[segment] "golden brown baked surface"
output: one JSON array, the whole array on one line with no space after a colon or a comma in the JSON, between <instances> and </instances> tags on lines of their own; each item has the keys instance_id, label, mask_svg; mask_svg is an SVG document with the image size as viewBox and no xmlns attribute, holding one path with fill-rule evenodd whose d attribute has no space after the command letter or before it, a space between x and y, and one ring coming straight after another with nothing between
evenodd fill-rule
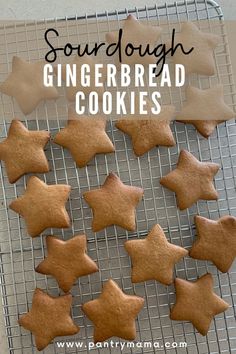
<instances>
[{"instance_id":1,"label":"golden brown baked surface","mask_svg":"<svg viewBox=\"0 0 236 354\"><path fill-rule=\"evenodd\" d=\"M212 220L199 216L195 216L195 222L197 230L197 238L194 243L190 251L190 256L197 259L207 260L212 261L219 270L223 272L227 272L230 268L236 256L236 218L232 216L226 215L217 220Z\"/></svg>"},{"instance_id":2,"label":"golden brown baked surface","mask_svg":"<svg viewBox=\"0 0 236 354\"><path fill-rule=\"evenodd\" d=\"M106 120L100 116L100 117L93 118L85 116L79 117L74 111L69 111L69 118L67 126L57 133L54 139L54 142L60 145L69 150L72 156L78 167L82 167L86 166L91 159L97 154L108 153L114 152L114 147L111 141L106 133Z\"/></svg>"},{"instance_id":3,"label":"golden brown baked surface","mask_svg":"<svg viewBox=\"0 0 236 354\"><path fill-rule=\"evenodd\" d=\"M119 120L115 126L123 132L128 134L131 138L134 151L137 156L140 156L147 152L156 146L175 146L175 141L170 127L170 123L174 116L174 112L175 110L173 106L162 106L161 113L157 117L148 120L136 119Z\"/></svg>"},{"instance_id":4,"label":"golden brown baked surface","mask_svg":"<svg viewBox=\"0 0 236 354\"><path fill-rule=\"evenodd\" d=\"M206 335L209 329L211 322L215 315L216 315L227 310L229 306L227 303L214 293L213 286L213 279L212 275L208 273L204 275L194 282L187 281L179 278L175 279L176 299L176 304L172 307L170 317L173 320L186 321L190 321L193 325L202 335Z\"/></svg>"},{"instance_id":5,"label":"golden brown baked surface","mask_svg":"<svg viewBox=\"0 0 236 354\"><path fill-rule=\"evenodd\" d=\"M70 315L70 311L72 302L72 295L68 294L61 296L57 297L53 297L49 295L42 290L36 287L33 297L32 306L29 312L19 318L19 324L28 330L32 332L35 338L36 346L39 351L43 350L55 337L60 336L73 335L79 332L79 328L73 321Z\"/></svg>"},{"instance_id":6,"label":"golden brown baked surface","mask_svg":"<svg viewBox=\"0 0 236 354\"><path fill-rule=\"evenodd\" d=\"M86 251L87 247L86 246L86 235L78 235L66 241L60 239L53 236L47 236L46 240L47 248L48 253L46 258L37 266L35 270L40 273L44 274L51 275L55 277L61 289L65 292L70 291L77 278L86 275L99 271L95 262L87 255Z\"/></svg>"},{"instance_id":7,"label":"golden brown baked surface","mask_svg":"<svg viewBox=\"0 0 236 354\"><path fill-rule=\"evenodd\" d=\"M218 164L207 162L201 162L195 158L192 154L185 150L182 150L180 153L176 169L175 169L165 176L160 180L161 185L167 188L176 193L177 203L180 210L185 209L190 207L200 199L207 200L214 200L218 199L218 194L215 188L213 183L213 179L215 175L218 171L220 167Z\"/></svg>"},{"instance_id":8,"label":"golden brown baked surface","mask_svg":"<svg viewBox=\"0 0 236 354\"><path fill-rule=\"evenodd\" d=\"M4 161L8 178L10 183L14 183L22 176L27 173L45 173L49 171L49 165L46 157L44 152L44 148L50 138L50 134L45 131L29 131L21 122L17 120L13 120L11 124L9 129L8 136L5 140L0 143L0 159Z\"/></svg>"},{"instance_id":9,"label":"golden brown baked surface","mask_svg":"<svg viewBox=\"0 0 236 354\"><path fill-rule=\"evenodd\" d=\"M145 239L139 239L126 241L124 245L126 250L130 256L132 261L132 273L131 278L133 283L143 282L149 280L156 280L166 285L173 283L173 271L175 264L188 254L188 251L181 247L172 244L168 242L164 233L160 225L156 224L149 233Z\"/></svg>"},{"instance_id":10,"label":"golden brown baked surface","mask_svg":"<svg viewBox=\"0 0 236 354\"><path fill-rule=\"evenodd\" d=\"M95 232L103 229L114 224L129 230L134 231L136 227L135 216L135 209L137 205L142 198L143 194L143 189L138 187L124 185L117 175L111 172L107 177L104 183L100 188L85 192L83 196L86 201L92 209L93 213L93 218L92 227Z\"/></svg>"},{"instance_id":11,"label":"golden brown baked surface","mask_svg":"<svg viewBox=\"0 0 236 354\"><path fill-rule=\"evenodd\" d=\"M108 280L103 287L101 295L96 299L88 302L82 305L82 310L94 324L94 342L101 342L113 336L128 340L134 340L136 336L136 332L135 319L142 308L144 304L144 299L137 296L124 294L117 284L112 280Z\"/></svg>"},{"instance_id":12,"label":"golden brown baked surface","mask_svg":"<svg viewBox=\"0 0 236 354\"><path fill-rule=\"evenodd\" d=\"M13 210L24 218L28 232L31 237L37 236L47 228L66 228L70 226L70 218L65 208L65 204L68 200L71 188L70 186L61 184L57 185L48 185L34 175L28 179L26 190L24 194L10 203L9 208Z\"/></svg>"}]
</instances>

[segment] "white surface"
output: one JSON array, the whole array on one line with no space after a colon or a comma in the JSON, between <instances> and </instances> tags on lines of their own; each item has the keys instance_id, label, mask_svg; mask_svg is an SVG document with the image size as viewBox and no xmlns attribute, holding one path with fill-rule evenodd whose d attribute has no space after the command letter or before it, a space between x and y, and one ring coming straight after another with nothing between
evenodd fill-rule
<instances>
[{"instance_id":1,"label":"white surface","mask_svg":"<svg viewBox=\"0 0 236 354\"><path fill-rule=\"evenodd\" d=\"M149 0L129 0L129 2L126 0L90 0L86 1L82 0L26 0L4 0L0 0L0 20L29 19L37 19L69 16L78 15L82 15L86 13L102 12L106 10L116 10L123 9L128 6L129 8L150 6L157 2L159 5L166 2L171 4L175 0L161 0L157 1ZM219 0L217 1L221 6L225 15L225 19L236 20L236 0ZM0 352L2 354L6 354L9 352L5 335L5 328L2 315L2 309L0 305L0 341L1 345Z\"/></svg>"},{"instance_id":2,"label":"white surface","mask_svg":"<svg viewBox=\"0 0 236 354\"><path fill-rule=\"evenodd\" d=\"M89 0L87 1L81 0L18 0L0 0L0 7L1 11L0 13L1 19L39 19L51 17L57 17L72 16L76 14L92 13L97 12L123 9L128 6L129 8L148 6L158 3L158 5L166 2L168 3L175 2L175 0L129 0L128 2L125 0ZM217 2L221 5L224 11L226 19L236 19L236 0L218 0Z\"/></svg>"}]
</instances>

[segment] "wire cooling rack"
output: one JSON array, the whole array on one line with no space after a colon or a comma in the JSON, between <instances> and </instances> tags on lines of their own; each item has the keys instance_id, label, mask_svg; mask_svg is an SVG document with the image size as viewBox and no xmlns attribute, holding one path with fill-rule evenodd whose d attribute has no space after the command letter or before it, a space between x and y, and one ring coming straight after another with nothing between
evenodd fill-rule
<instances>
[{"instance_id":1,"label":"wire cooling rack","mask_svg":"<svg viewBox=\"0 0 236 354\"><path fill-rule=\"evenodd\" d=\"M206 337L200 336L190 323L170 321L169 316L170 307L175 301L174 286L167 287L153 281L132 285L130 278L130 260L124 250L123 243L127 238L143 237L155 223L160 223L171 242L188 248L192 245L195 233L193 218L196 213L214 220L225 214L236 215L236 122L232 120L218 126L213 135L207 140L200 136L193 127L178 123L172 123L172 129L177 143L176 147L166 148L155 148L139 159L134 156L129 138L116 129L111 121L108 122L108 133L116 148L116 153L98 156L85 168L77 169L69 153L51 142L47 146L46 153L52 171L41 176L47 183L68 183L73 187L67 207L73 223L70 230L50 230L44 234L52 233L67 239L73 235L86 232L88 240L88 253L98 264L100 272L87 277L80 278L72 289L73 299L72 314L75 321L81 328L79 335L65 339L84 342L84 346L80 349L58 348L55 340L43 353L87 353L86 343L92 340L93 326L81 312L81 304L99 296L102 285L108 278L113 278L127 294L136 294L145 297L145 305L137 320L137 341L159 342L161 346L168 342L187 342L187 348L170 348L167 353L232 353L236 351L236 329L235 316L236 272L235 267L226 274L222 274L209 262L195 260L187 257L175 267L175 276L190 280L194 280L208 271L213 273L216 293L229 303L230 307L225 313L216 316ZM223 83L226 102L234 108L235 93L233 84L232 71L223 21L223 15L219 6L214 1L191 1L156 7L121 11L67 19L50 20L38 22L7 24L0 26L0 82L4 80L11 69L11 60L13 55L18 55L28 60L37 60L45 55L45 42L42 35L48 27L57 28L60 33L64 30L58 41L83 42L91 42L104 39L106 32L112 29L118 29L129 12L133 13L137 18L157 24L161 22L165 28L164 32L169 33L172 26L178 26L179 22L187 19L196 21L201 29L220 34L222 41L216 52L217 74L210 78L193 77L193 83L199 87L208 87L218 82ZM0 230L1 252L0 262L1 272L1 288L5 323L10 353L21 353L25 354L37 352L31 334L17 324L18 316L28 311L31 306L33 292L36 286L41 288L53 295L59 295L60 291L54 279L35 273L34 268L45 256L45 237L39 237L33 240L27 234L24 222L20 217L8 208L10 201L22 194L26 185L27 177L21 178L14 186L8 183L5 168L1 165L0 212L1 226ZM144 187L144 198L137 208L137 232L131 233L117 227L110 227L96 234L91 231L91 211L82 198L82 192L101 185L110 171L115 171L125 183ZM222 168L215 178L215 184L219 194L219 200L207 202L202 201L185 211L178 211L174 194L160 186L159 179L175 167L181 148L185 148L202 161L212 161L220 164ZM42 104L26 121L12 99L5 96L1 96L1 138L6 136L10 119L15 115L21 118L30 129L49 129L53 136L64 125L67 114L62 89L60 99L55 103ZM176 92L168 90L162 97L163 102L181 105L185 95L180 89ZM158 352L158 348L136 348L123 349L123 353L149 353ZM121 353L120 347L115 349L94 349L93 353ZM168 351L161 347L162 352Z\"/></svg>"}]
</instances>

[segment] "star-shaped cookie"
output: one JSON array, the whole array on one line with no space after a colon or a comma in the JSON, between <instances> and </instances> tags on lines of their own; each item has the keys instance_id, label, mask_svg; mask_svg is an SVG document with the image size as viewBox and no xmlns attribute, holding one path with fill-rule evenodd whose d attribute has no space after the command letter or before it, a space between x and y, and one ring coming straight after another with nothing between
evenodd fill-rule
<instances>
[{"instance_id":1,"label":"star-shaped cookie","mask_svg":"<svg viewBox=\"0 0 236 354\"><path fill-rule=\"evenodd\" d=\"M12 62L12 71L4 82L0 86L0 92L15 98L22 112L27 115L31 113L37 106L42 100L55 99L59 97L58 90L54 87L48 87L44 86L43 79L43 71L45 63L43 61L30 63L18 57L14 56Z\"/></svg>"},{"instance_id":2,"label":"star-shaped cookie","mask_svg":"<svg viewBox=\"0 0 236 354\"><path fill-rule=\"evenodd\" d=\"M49 295L42 290L38 288L36 288L33 296L32 307L29 312L19 318L19 324L28 330L32 332L35 338L36 346L39 351L43 350L55 337L60 336L66 336L73 335L79 332L80 328L74 323L70 315L70 311L72 302L72 295L68 294L61 296L57 297L53 297Z\"/></svg>"},{"instance_id":3,"label":"star-shaped cookie","mask_svg":"<svg viewBox=\"0 0 236 354\"><path fill-rule=\"evenodd\" d=\"M114 281L110 279L105 284L99 298L88 302L82 305L82 310L94 324L94 341L95 343L104 341L114 336L127 340L135 340L136 334L135 319L142 308L144 304L144 299L137 296L125 295Z\"/></svg>"},{"instance_id":4,"label":"star-shaped cookie","mask_svg":"<svg viewBox=\"0 0 236 354\"><path fill-rule=\"evenodd\" d=\"M194 282L187 281L179 278L175 279L176 298L176 302L171 310L170 317L172 320L185 321L190 321L193 325L201 334L205 336L209 329L211 322L215 315L220 314L228 309L229 305L218 296L214 293L213 284L213 279L212 275L208 273L204 275Z\"/></svg>"},{"instance_id":5,"label":"star-shaped cookie","mask_svg":"<svg viewBox=\"0 0 236 354\"><path fill-rule=\"evenodd\" d=\"M62 66L62 78L66 83L67 77L67 70L68 65L72 68L73 65L76 65L76 86L66 84L66 96L69 101L75 101L77 91L82 91L86 97L89 93L93 91L97 92L99 100L101 99L104 91L104 87L95 85L95 66L96 62L91 56L85 55L81 57L77 56L74 57L72 62ZM89 69L90 82L89 86L82 86L81 81L81 66L85 64L88 65ZM100 74L101 72L101 77L99 80L103 85L106 80L106 70L104 67L99 69Z\"/></svg>"},{"instance_id":6,"label":"star-shaped cookie","mask_svg":"<svg viewBox=\"0 0 236 354\"><path fill-rule=\"evenodd\" d=\"M212 261L219 270L223 272L227 272L230 268L236 256L236 218L232 216L227 215L222 217L218 221L208 219L200 216L195 216L195 222L197 230L197 239L194 243L190 251L190 256L197 259L206 260Z\"/></svg>"},{"instance_id":7,"label":"star-shaped cookie","mask_svg":"<svg viewBox=\"0 0 236 354\"><path fill-rule=\"evenodd\" d=\"M156 280L166 285L170 285L173 281L173 269L176 263L189 253L188 251L181 247L172 244L168 242L160 225L156 224L149 233L145 239L129 240L124 243L125 248L132 260L132 282L135 283L151 280Z\"/></svg>"},{"instance_id":8,"label":"star-shaped cookie","mask_svg":"<svg viewBox=\"0 0 236 354\"><path fill-rule=\"evenodd\" d=\"M70 152L78 167L82 167L86 166L91 159L97 154L108 153L114 152L114 147L105 130L106 126L106 120L101 116L97 116L96 118L92 118L87 116L82 116L78 117L75 112L70 110L68 123L66 127L55 135L54 142L68 149Z\"/></svg>"},{"instance_id":9,"label":"star-shaped cookie","mask_svg":"<svg viewBox=\"0 0 236 354\"><path fill-rule=\"evenodd\" d=\"M135 216L135 208L143 196L143 189L138 187L124 185L115 173L110 173L101 188L85 192L83 195L86 201L92 209L93 215L92 229L96 232L114 224L130 231L134 231L136 227Z\"/></svg>"},{"instance_id":10,"label":"star-shaped cookie","mask_svg":"<svg viewBox=\"0 0 236 354\"><path fill-rule=\"evenodd\" d=\"M173 56L173 60L175 64L180 64L184 65L186 74L197 73L197 74L210 76L215 74L215 67L214 50L220 42L220 37L214 34L200 31L194 23L190 22L184 22L181 26L181 31L175 34L175 44L180 43L184 46L185 51L189 51L193 47L193 51L189 54L185 55L179 47L176 51Z\"/></svg>"},{"instance_id":11,"label":"star-shaped cookie","mask_svg":"<svg viewBox=\"0 0 236 354\"><path fill-rule=\"evenodd\" d=\"M14 183L22 176L27 173L44 173L49 171L49 165L44 152L44 148L50 138L50 134L45 131L29 131L21 122L17 120L13 120L11 124L9 129L8 136L4 141L0 143L0 159L5 162L6 171L10 183Z\"/></svg>"},{"instance_id":12,"label":"star-shaped cookie","mask_svg":"<svg viewBox=\"0 0 236 354\"><path fill-rule=\"evenodd\" d=\"M137 156L140 156L147 152L156 146L175 146L175 141L172 132L170 128L170 122L174 116L175 108L172 106L162 106L161 113L157 117L153 117L153 119L144 120L142 119L132 119L120 120L116 123L116 127L131 137L134 151Z\"/></svg>"},{"instance_id":13,"label":"star-shaped cookie","mask_svg":"<svg viewBox=\"0 0 236 354\"><path fill-rule=\"evenodd\" d=\"M195 158L192 154L185 150L181 150L177 164L177 168L165 176L161 178L160 183L165 187L176 193L177 203L178 207L182 210L190 207L199 200L218 200L218 194L215 188L213 183L213 179L220 167L217 163L201 162Z\"/></svg>"},{"instance_id":14,"label":"star-shaped cookie","mask_svg":"<svg viewBox=\"0 0 236 354\"><path fill-rule=\"evenodd\" d=\"M35 270L40 273L54 276L58 283L60 288L65 292L69 292L71 289L77 278L86 275L99 271L95 262L87 255L86 250L87 250L86 243L86 235L78 235L66 241L64 241L53 236L47 236L46 241L48 254L46 258L37 266Z\"/></svg>"},{"instance_id":15,"label":"star-shaped cookie","mask_svg":"<svg viewBox=\"0 0 236 354\"><path fill-rule=\"evenodd\" d=\"M225 104L224 99L223 88L222 84L208 89L202 90L196 87L188 86L186 90L186 101L180 113L176 114L176 119L181 122L185 123L189 123L194 125L200 134L207 138L211 135L217 125L236 116L235 113L229 106Z\"/></svg>"},{"instance_id":16,"label":"star-shaped cookie","mask_svg":"<svg viewBox=\"0 0 236 354\"><path fill-rule=\"evenodd\" d=\"M134 51L132 55L128 56L125 51L126 46L130 43L135 47L142 45L144 49L149 43L150 51L153 51L155 45L160 37L161 33L161 28L157 26L153 26L149 24L146 24L138 20L132 15L130 14L124 22L123 28L123 32L121 41L121 45L122 63L131 65L136 64L144 64L142 65L154 64L157 62L157 58L153 55L148 55L140 56L138 51ZM118 32L108 32L106 36L106 41L110 44L118 42ZM118 60L116 56L117 62Z\"/></svg>"},{"instance_id":17,"label":"star-shaped cookie","mask_svg":"<svg viewBox=\"0 0 236 354\"><path fill-rule=\"evenodd\" d=\"M35 176L29 178L26 189L24 194L10 203L9 208L13 210L24 218L28 232L31 237L35 237L48 228L66 228L70 226L70 218L65 208L65 204L69 197L71 187L68 185L48 185Z\"/></svg>"}]
</instances>

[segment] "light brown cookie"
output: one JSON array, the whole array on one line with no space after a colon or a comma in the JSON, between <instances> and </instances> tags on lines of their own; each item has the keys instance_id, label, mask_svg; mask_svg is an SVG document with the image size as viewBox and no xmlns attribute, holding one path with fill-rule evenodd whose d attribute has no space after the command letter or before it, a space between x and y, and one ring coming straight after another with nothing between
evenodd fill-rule
<instances>
[{"instance_id":1,"label":"light brown cookie","mask_svg":"<svg viewBox=\"0 0 236 354\"><path fill-rule=\"evenodd\" d=\"M124 246L131 258L132 262L132 274L131 278L133 283L136 283L151 280L156 280L166 285L170 285L173 281L173 269L176 263L182 258L188 254L188 251L181 247L172 244L168 242L160 225L156 224L149 233L145 239L130 240L125 242Z\"/></svg>"},{"instance_id":2,"label":"light brown cookie","mask_svg":"<svg viewBox=\"0 0 236 354\"><path fill-rule=\"evenodd\" d=\"M71 69L74 63L76 66L76 76L77 80L76 82L76 86L69 85L71 86L66 87L66 96L69 101L75 101L77 91L82 91L85 95L86 97L91 91L97 92L99 100L103 98L102 97L104 91L104 87L102 86L95 86L95 67L96 61L91 56L85 55L81 57L77 55L73 58L73 62L66 64L70 65ZM90 85L88 86L82 86L81 83L81 66L85 64L89 66ZM106 71L105 67L99 69L99 73L100 72L102 76L98 81L104 84L106 80ZM66 80L66 66L67 65L63 65L62 70L62 78L65 82Z\"/></svg>"},{"instance_id":3,"label":"light brown cookie","mask_svg":"<svg viewBox=\"0 0 236 354\"><path fill-rule=\"evenodd\" d=\"M33 297L32 306L29 312L21 316L18 321L21 326L30 331L34 334L37 349L40 351L47 347L54 338L60 336L66 336L73 335L79 332L80 328L73 321L71 317L70 312L72 301L72 295L68 294L61 296L57 297L53 297L49 295L42 290L36 287Z\"/></svg>"},{"instance_id":4,"label":"light brown cookie","mask_svg":"<svg viewBox=\"0 0 236 354\"><path fill-rule=\"evenodd\" d=\"M6 171L10 183L14 183L22 176L27 173L45 173L49 171L49 165L44 152L44 148L50 138L50 134L45 131L29 131L21 122L17 120L13 120L11 124L9 129L8 136L5 140L0 143L0 159L5 162Z\"/></svg>"},{"instance_id":5,"label":"light brown cookie","mask_svg":"<svg viewBox=\"0 0 236 354\"><path fill-rule=\"evenodd\" d=\"M85 192L83 195L86 201L92 209L93 215L92 229L96 232L114 224L131 231L134 231L136 227L135 216L135 208L143 196L143 189L138 187L130 186L125 185L114 173L110 173L107 177L101 188Z\"/></svg>"},{"instance_id":6,"label":"light brown cookie","mask_svg":"<svg viewBox=\"0 0 236 354\"><path fill-rule=\"evenodd\" d=\"M185 150L182 150L180 153L176 169L172 171L168 174L160 179L160 183L165 187L176 193L177 203L178 207L182 210L190 207L199 200L218 200L218 194L215 188L213 183L213 179L215 175L218 171L220 167L218 164L207 162L201 162L195 158L192 154Z\"/></svg>"},{"instance_id":7,"label":"light brown cookie","mask_svg":"<svg viewBox=\"0 0 236 354\"><path fill-rule=\"evenodd\" d=\"M35 269L37 272L55 277L61 289L65 292L70 291L77 278L86 275L99 271L96 264L86 253L87 249L86 244L86 235L78 235L66 241L60 239L53 236L47 236L46 240L47 246L48 255Z\"/></svg>"},{"instance_id":8,"label":"light brown cookie","mask_svg":"<svg viewBox=\"0 0 236 354\"><path fill-rule=\"evenodd\" d=\"M219 270L223 272L227 272L230 268L236 256L236 218L232 216L227 215L222 217L218 221L208 219L200 216L195 216L195 222L197 230L197 239L194 243L190 251L190 256L197 259L206 260L212 261Z\"/></svg>"},{"instance_id":9,"label":"light brown cookie","mask_svg":"<svg viewBox=\"0 0 236 354\"><path fill-rule=\"evenodd\" d=\"M206 335L209 329L212 320L214 316L218 314L227 310L229 305L218 296L214 293L213 284L213 279L212 275L208 273L204 275L194 282L187 281L179 278L175 279L176 301L175 305L171 309L170 317L172 320L185 321L190 321L197 330L204 336Z\"/></svg>"},{"instance_id":10,"label":"light brown cookie","mask_svg":"<svg viewBox=\"0 0 236 354\"><path fill-rule=\"evenodd\" d=\"M45 63L44 61L30 63L18 57L14 56L12 62L12 71L9 75L7 79L0 85L0 92L15 98L22 112L27 115L31 113L37 106L42 100L55 99L59 97L58 90L54 87L48 87L44 86L43 79L43 70Z\"/></svg>"},{"instance_id":11,"label":"light brown cookie","mask_svg":"<svg viewBox=\"0 0 236 354\"><path fill-rule=\"evenodd\" d=\"M175 35L175 44L180 43L183 45L185 51L189 51L193 46L193 50L189 55L185 55L179 47L176 51L173 56L173 60L175 64L180 64L184 65L186 74L197 73L197 74L210 76L215 74L215 67L214 50L220 42L220 37L216 35L211 33L207 33L200 31L194 23L190 22L184 22L181 26L181 31Z\"/></svg>"},{"instance_id":12,"label":"light brown cookie","mask_svg":"<svg viewBox=\"0 0 236 354\"><path fill-rule=\"evenodd\" d=\"M218 84L217 86L204 90L195 87L189 86L186 89L186 101L183 106L181 112L176 115L176 120L177 120L183 123L188 123L194 125L200 134L207 138L211 135L217 125L236 116L235 113L230 107L226 105L224 101L223 86Z\"/></svg>"},{"instance_id":13,"label":"light brown cookie","mask_svg":"<svg viewBox=\"0 0 236 354\"><path fill-rule=\"evenodd\" d=\"M96 118L92 118L87 116L79 116L74 112L70 110L68 123L66 127L57 133L54 139L54 142L68 149L70 152L78 167L82 167L86 166L91 159L97 154L108 153L114 152L114 147L105 130L106 126L106 120L101 116L96 116Z\"/></svg>"},{"instance_id":14,"label":"light brown cookie","mask_svg":"<svg viewBox=\"0 0 236 354\"><path fill-rule=\"evenodd\" d=\"M142 45L143 49L147 46L147 42L150 46L150 52L153 51L154 47L156 43L160 37L162 31L160 27L156 26L152 26L138 20L132 15L130 14L124 22L123 28L123 32L121 44L122 63L131 65L136 64L144 64L142 65L154 64L157 62L157 58L153 55L140 56L137 50L129 57L125 52L125 48L129 42L135 47ZM118 31L106 33L106 40L109 44L118 42ZM117 62L118 60L116 56Z\"/></svg>"},{"instance_id":15,"label":"light brown cookie","mask_svg":"<svg viewBox=\"0 0 236 354\"><path fill-rule=\"evenodd\" d=\"M135 119L120 120L116 123L116 127L131 137L134 151L137 156L140 156L147 152L156 146L175 146L175 141L172 132L170 128L170 122L174 116L175 108L172 106L162 106L161 113L156 117L152 119L145 120Z\"/></svg>"},{"instance_id":16,"label":"light brown cookie","mask_svg":"<svg viewBox=\"0 0 236 354\"><path fill-rule=\"evenodd\" d=\"M136 334L135 319L142 308L144 304L144 299L137 296L125 295L114 281L110 279L105 284L99 298L88 302L82 305L82 310L94 324L94 341L95 343L104 341L114 336L127 340L135 340Z\"/></svg>"},{"instance_id":17,"label":"light brown cookie","mask_svg":"<svg viewBox=\"0 0 236 354\"><path fill-rule=\"evenodd\" d=\"M47 228L66 228L70 226L70 218L65 208L65 204L68 199L71 188L69 185L48 185L35 176L29 178L26 189L24 194L10 203L9 208L13 210L24 218L28 232L31 237L37 236Z\"/></svg>"}]
</instances>

